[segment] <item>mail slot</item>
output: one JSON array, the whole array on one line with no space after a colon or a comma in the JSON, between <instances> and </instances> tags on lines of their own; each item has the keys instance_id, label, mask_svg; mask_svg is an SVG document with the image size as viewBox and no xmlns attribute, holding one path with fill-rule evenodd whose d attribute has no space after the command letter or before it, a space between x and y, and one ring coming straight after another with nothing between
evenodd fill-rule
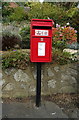
<instances>
[{"instance_id":1,"label":"mail slot","mask_svg":"<svg viewBox=\"0 0 79 120\"><path fill-rule=\"evenodd\" d=\"M52 56L52 32L53 20L49 19L32 19L31 22L30 37L30 45L31 51L30 56L31 62L51 62Z\"/></svg>"}]
</instances>

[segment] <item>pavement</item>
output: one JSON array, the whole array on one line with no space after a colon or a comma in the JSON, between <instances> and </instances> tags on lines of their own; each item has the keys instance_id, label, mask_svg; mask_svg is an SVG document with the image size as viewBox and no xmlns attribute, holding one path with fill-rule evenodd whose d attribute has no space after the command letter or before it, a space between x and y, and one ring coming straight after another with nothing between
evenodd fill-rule
<instances>
[{"instance_id":1,"label":"pavement","mask_svg":"<svg viewBox=\"0 0 79 120\"><path fill-rule=\"evenodd\" d=\"M35 104L31 103L23 103L17 102L7 103L3 103L2 108L2 115L3 117L1 118L68 118L68 116L64 113L63 112L61 108L59 108L59 106L52 102L46 101L43 102L43 104L42 102L40 107L36 107Z\"/></svg>"},{"instance_id":2,"label":"pavement","mask_svg":"<svg viewBox=\"0 0 79 120\"><path fill-rule=\"evenodd\" d=\"M39 106L41 107L36 107L35 102L28 100L30 101L23 103L25 102L21 103L23 102L15 102L17 101L13 102L9 102L9 103L4 102L4 103L0 101L0 109L1 107L1 103L2 105L2 111L0 111L0 120L6 120L3 118L12 118L12 120L15 120L15 118L28 118L26 119L31 118L38 118L36 119L42 118L46 118L44 119L48 118L52 118L52 120L53 120L53 118L56 120L57 120L58 117L58 119L59 120L59 118L63 118L63 120L79 120L79 115L78 117L79 110L73 109L75 110L71 113L73 114L69 113L69 115L63 112L63 109L61 108L56 104L52 102L48 101L42 101L41 105ZM1 119L2 118L4 119Z\"/></svg>"}]
</instances>

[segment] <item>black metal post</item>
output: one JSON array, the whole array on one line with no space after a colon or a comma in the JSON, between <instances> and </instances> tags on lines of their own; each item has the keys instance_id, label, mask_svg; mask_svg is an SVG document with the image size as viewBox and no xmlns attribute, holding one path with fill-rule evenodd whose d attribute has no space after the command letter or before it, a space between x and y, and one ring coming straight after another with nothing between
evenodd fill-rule
<instances>
[{"instance_id":1,"label":"black metal post","mask_svg":"<svg viewBox=\"0 0 79 120\"><path fill-rule=\"evenodd\" d=\"M41 103L41 63L39 61L37 64L37 75L36 88L36 106L39 107Z\"/></svg>"}]
</instances>

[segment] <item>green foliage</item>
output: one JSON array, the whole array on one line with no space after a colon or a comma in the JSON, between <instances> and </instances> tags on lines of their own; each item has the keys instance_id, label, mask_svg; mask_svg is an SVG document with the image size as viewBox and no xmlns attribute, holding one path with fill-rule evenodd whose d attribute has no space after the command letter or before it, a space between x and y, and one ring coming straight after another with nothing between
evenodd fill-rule
<instances>
[{"instance_id":1,"label":"green foliage","mask_svg":"<svg viewBox=\"0 0 79 120\"><path fill-rule=\"evenodd\" d=\"M2 5L2 15L3 19L2 17L3 22L11 22L9 20L9 16L13 13L14 9L9 7L9 3L7 2L3 2Z\"/></svg>"},{"instance_id":2,"label":"green foliage","mask_svg":"<svg viewBox=\"0 0 79 120\"><path fill-rule=\"evenodd\" d=\"M63 39L62 41L58 40L59 41L53 41L53 47L63 50L65 47L66 49L66 45L67 45L65 41Z\"/></svg>"},{"instance_id":3,"label":"green foliage","mask_svg":"<svg viewBox=\"0 0 79 120\"><path fill-rule=\"evenodd\" d=\"M24 69L27 67L27 64L29 60L28 55L27 53L23 51L23 53L20 49L19 51L13 50L15 51L10 51L3 54L2 57L2 67L3 69L11 67L15 67L19 68Z\"/></svg>"},{"instance_id":4,"label":"green foliage","mask_svg":"<svg viewBox=\"0 0 79 120\"><path fill-rule=\"evenodd\" d=\"M64 8L60 7L56 6L58 5L53 5L51 9L51 13L50 18L52 18L56 23L60 23L62 25L66 23L68 18L66 14L66 12Z\"/></svg>"},{"instance_id":5,"label":"green foliage","mask_svg":"<svg viewBox=\"0 0 79 120\"><path fill-rule=\"evenodd\" d=\"M18 7L16 8L15 8L13 13L9 16L10 21L20 21L28 19L28 16L23 7Z\"/></svg>"},{"instance_id":6,"label":"green foliage","mask_svg":"<svg viewBox=\"0 0 79 120\"><path fill-rule=\"evenodd\" d=\"M37 2L35 2L29 1L31 2L26 2L24 6L26 6L32 8L32 6L38 5L37 4Z\"/></svg>"},{"instance_id":7,"label":"green foliage","mask_svg":"<svg viewBox=\"0 0 79 120\"><path fill-rule=\"evenodd\" d=\"M76 13L77 9L78 8L72 8L68 10L67 13L68 17L72 18L72 16Z\"/></svg>"},{"instance_id":8,"label":"green foliage","mask_svg":"<svg viewBox=\"0 0 79 120\"><path fill-rule=\"evenodd\" d=\"M10 10L8 6L9 6L9 3L7 3L3 2L2 5L2 14L4 16L2 17L7 16L10 14Z\"/></svg>"},{"instance_id":9,"label":"green foliage","mask_svg":"<svg viewBox=\"0 0 79 120\"><path fill-rule=\"evenodd\" d=\"M55 4L59 7L62 7L63 9L68 10L73 7L77 7L78 2L63 2L63 0L60 1L62 2L56 2L51 4Z\"/></svg>"},{"instance_id":10,"label":"green foliage","mask_svg":"<svg viewBox=\"0 0 79 120\"><path fill-rule=\"evenodd\" d=\"M71 54L67 52L63 52L59 49L53 49L53 55L52 62L57 63L61 65L63 65L71 62L73 60L69 57L71 57Z\"/></svg>"},{"instance_id":11,"label":"green foliage","mask_svg":"<svg viewBox=\"0 0 79 120\"><path fill-rule=\"evenodd\" d=\"M79 8L75 7L72 7L74 8L70 8L67 12L67 15L70 19L70 23L71 23L73 27L77 28L79 26L77 26L79 23L79 18L78 20L79 16Z\"/></svg>"},{"instance_id":12,"label":"green foliage","mask_svg":"<svg viewBox=\"0 0 79 120\"><path fill-rule=\"evenodd\" d=\"M79 22L79 8L75 7L71 7L67 12L68 19L71 24L71 26L75 28L77 31L77 38L79 44L79 26L78 28Z\"/></svg>"},{"instance_id":13,"label":"green foliage","mask_svg":"<svg viewBox=\"0 0 79 120\"><path fill-rule=\"evenodd\" d=\"M13 67L24 69L26 69L27 66L30 60L29 56L29 52L26 50L13 50L15 51L11 51L3 52L2 57L2 68L4 69L8 68ZM59 49L54 49L53 47L52 56L53 56L52 59L52 63L54 63L62 65L69 63L74 62L71 58L72 57L70 53L66 52L63 52Z\"/></svg>"},{"instance_id":14,"label":"green foliage","mask_svg":"<svg viewBox=\"0 0 79 120\"><path fill-rule=\"evenodd\" d=\"M6 50L14 48L16 44L17 45L18 44L20 48L21 38L21 36L12 32L8 31L3 31L2 34L2 50Z\"/></svg>"},{"instance_id":15,"label":"green foliage","mask_svg":"<svg viewBox=\"0 0 79 120\"><path fill-rule=\"evenodd\" d=\"M42 4L38 2L36 3L35 4L31 6L31 9L29 13L28 12L29 19L36 18L43 19L47 19L48 17L54 20L55 22L60 23L60 21L62 25L64 21L64 24L67 19L67 17L65 9L61 8L63 7L58 7L57 5L53 5L50 3L45 2L45 3Z\"/></svg>"},{"instance_id":16,"label":"green foliage","mask_svg":"<svg viewBox=\"0 0 79 120\"><path fill-rule=\"evenodd\" d=\"M22 21L28 19L26 20L30 19L29 20L33 18L42 19L47 19L48 17L54 20L56 24L57 23L61 25L63 25L67 23L68 22L70 22L71 23L73 27L77 28L78 24L78 19L79 11L78 13L79 9L77 8L75 7L77 7L77 3L71 2L73 3L67 2L56 2L58 3L54 2L56 3L52 2L43 2L42 4L39 2L29 2L23 3L19 2L18 4L18 2L16 3L20 6L14 9L9 7L8 6L9 3L3 3L3 7L2 11L3 17L4 22L5 20L12 21ZM28 11L28 14L27 11L24 10L24 7L30 7L30 11Z\"/></svg>"},{"instance_id":17,"label":"green foliage","mask_svg":"<svg viewBox=\"0 0 79 120\"><path fill-rule=\"evenodd\" d=\"M21 47L25 49L26 48L30 48L30 27L28 25L27 27L23 27L20 31L20 36L21 34L22 40Z\"/></svg>"},{"instance_id":18,"label":"green foliage","mask_svg":"<svg viewBox=\"0 0 79 120\"><path fill-rule=\"evenodd\" d=\"M41 4L37 2L37 3L31 6L31 9L29 13L28 14L29 19L36 18L42 18L42 17Z\"/></svg>"}]
</instances>

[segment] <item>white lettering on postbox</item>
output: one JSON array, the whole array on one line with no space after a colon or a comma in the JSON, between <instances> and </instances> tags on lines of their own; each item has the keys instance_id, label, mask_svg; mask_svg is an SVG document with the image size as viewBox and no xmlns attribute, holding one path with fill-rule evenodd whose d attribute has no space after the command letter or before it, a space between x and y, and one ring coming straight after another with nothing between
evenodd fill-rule
<instances>
[{"instance_id":1,"label":"white lettering on postbox","mask_svg":"<svg viewBox=\"0 0 79 120\"><path fill-rule=\"evenodd\" d=\"M48 36L48 30L35 30L35 35L38 36Z\"/></svg>"},{"instance_id":2,"label":"white lettering on postbox","mask_svg":"<svg viewBox=\"0 0 79 120\"><path fill-rule=\"evenodd\" d=\"M45 42L38 42L38 56L45 56Z\"/></svg>"}]
</instances>

